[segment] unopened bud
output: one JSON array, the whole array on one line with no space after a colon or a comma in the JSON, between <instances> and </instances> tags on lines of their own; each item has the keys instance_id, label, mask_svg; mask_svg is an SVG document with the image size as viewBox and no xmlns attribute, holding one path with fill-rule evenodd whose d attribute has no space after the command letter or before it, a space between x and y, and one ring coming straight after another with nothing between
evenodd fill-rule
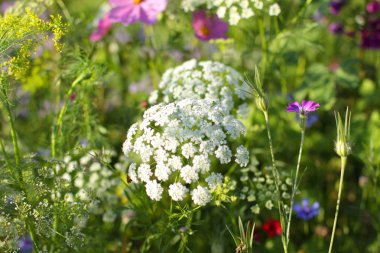
<instances>
[{"instance_id":1,"label":"unopened bud","mask_svg":"<svg viewBox=\"0 0 380 253\"><path fill-rule=\"evenodd\" d=\"M349 143L346 142L341 140L337 140L335 143L335 150L338 155L342 157L347 157L351 152L351 148L349 144Z\"/></svg>"},{"instance_id":2,"label":"unopened bud","mask_svg":"<svg viewBox=\"0 0 380 253\"><path fill-rule=\"evenodd\" d=\"M269 101L267 97L268 96L263 95L261 96L256 96L255 102L257 107L263 112L264 112L268 111L269 105Z\"/></svg>"}]
</instances>

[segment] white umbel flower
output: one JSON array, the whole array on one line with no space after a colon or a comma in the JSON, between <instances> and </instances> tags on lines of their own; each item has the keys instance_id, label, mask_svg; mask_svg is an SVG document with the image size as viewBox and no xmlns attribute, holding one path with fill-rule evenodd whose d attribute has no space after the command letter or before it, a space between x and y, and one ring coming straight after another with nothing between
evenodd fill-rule
<instances>
[{"instance_id":1,"label":"white umbel flower","mask_svg":"<svg viewBox=\"0 0 380 253\"><path fill-rule=\"evenodd\" d=\"M277 4L275 0L217 0L182 0L182 9L186 12L192 12L201 7L206 6L207 9L211 10L216 13L219 18L229 22L230 25L236 25L243 19L248 19L255 15L255 11L259 12L263 15L268 14L268 10L272 5Z\"/></svg>"},{"instance_id":2,"label":"white umbel flower","mask_svg":"<svg viewBox=\"0 0 380 253\"><path fill-rule=\"evenodd\" d=\"M211 201L211 195L209 191L206 187L198 186L197 187L197 188L193 190L192 190L191 194L193 202L197 205L200 205L205 206L207 203Z\"/></svg>"},{"instance_id":3,"label":"white umbel flower","mask_svg":"<svg viewBox=\"0 0 380 253\"><path fill-rule=\"evenodd\" d=\"M180 183L174 183L169 186L169 196L175 201L180 201L184 199L189 190L183 185Z\"/></svg>"},{"instance_id":4,"label":"white umbel flower","mask_svg":"<svg viewBox=\"0 0 380 253\"><path fill-rule=\"evenodd\" d=\"M232 156L238 156L232 152L231 141L237 140L246 132L243 124L232 116L219 102L209 99L184 99L179 101L167 104L161 103L150 108L144 113L143 120L132 129L132 134L128 131L127 136L132 138L125 141L129 147L125 157L136 158L136 162L131 164L128 173L133 182L139 182L145 185L148 195L151 199L158 200L165 191L174 200L184 199L188 191L183 191L183 196L175 193L179 186L175 183L182 185L188 184L187 188L190 192L197 187L208 183L213 185L221 175L211 177L206 181L207 177L212 173L212 164L226 164L232 162ZM206 203L209 195L199 188L194 194L193 199L194 203ZM182 67L186 69L193 67L190 61ZM157 188L160 196L154 194L153 188ZM229 93L225 89L224 93Z\"/></svg>"},{"instance_id":5,"label":"white umbel flower","mask_svg":"<svg viewBox=\"0 0 380 253\"><path fill-rule=\"evenodd\" d=\"M247 149L243 146L239 146L237 149L236 154L236 159L235 161L242 167L246 167L248 165L249 159L249 153Z\"/></svg>"},{"instance_id":6,"label":"white umbel flower","mask_svg":"<svg viewBox=\"0 0 380 253\"><path fill-rule=\"evenodd\" d=\"M218 173L216 173L212 172L210 176L206 178L206 182L207 182L209 187L211 190L216 188L218 184L222 184L223 180L223 178L222 174Z\"/></svg>"},{"instance_id":7,"label":"white umbel flower","mask_svg":"<svg viewBox=\"0 0 380 253\"><path fill-rule=\"evenodd\" d=\"M221 63L213 61L198 61L194 59L184 63L181 65L168 70L163 74L162 79L159 85L159 89L152 92L149 101L157 101L151 104L156 104L160 102L168 103L181 100L188 98L197 99L212 99L221 101L222 106L227 112L235 111L245 100L249 98L248 85L243 81L243 76L232 68ZM195 118L188 118L187 124L195 123Z\"/></svg>"},{"instance_id":8,"label":"white umbel flower","mask_svg":"<svg viewBox=\"0 0 380 253\"><path fill-rule=\"evenodd\" d=\"M159 201L162 197L163 189L161 185L155 180L154 180L146 183L145 188L146 186L146 192L150 199L151 198L152 200Z\"/></svg>"},{"instance_id":9,"label":"white umbel flower","mask_svg":"<svg viewBox=\"0 0 380 253\"><path fill-rule=\"evenodd\" d=\"M276 3L274 4L272 4L269 8L269 15L272 16L277 16L281 13L281 9L279 5Z\"/></svg>"}]
</instances>

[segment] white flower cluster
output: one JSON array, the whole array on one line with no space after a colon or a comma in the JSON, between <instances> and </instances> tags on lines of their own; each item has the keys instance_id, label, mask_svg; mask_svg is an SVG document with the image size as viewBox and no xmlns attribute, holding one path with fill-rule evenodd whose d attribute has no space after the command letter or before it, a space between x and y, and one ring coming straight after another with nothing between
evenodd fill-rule
<instances>
[{"instance_id":1,"label":"white flower cluster","mask_svg":"<svg viewBox=\"0 0 380 253\"><path fill-rule=\"evenodd\" d=\"M192 59L174 68L169 69L164 73L158 90L153 91L149 99L149 104L156 104L161 102L168 103L181 100L186 98L199 99L206 99L219 100L224 110L231 113L236 109L238 116L245 116L247 109L247 105L244 101L250 97L248 85L243 81L243 77L234 69L221 63L212 61L206 61L200 62L194 59Z\"/></svg>"},{"instance_id":2,"label":"white flower cluster","mask_svg":"<svg viewBox=\"0 0 380 253\"><path fill-rule=\"evenodd\" d=\"M68 155L64 157L64 163L57 166L57 173L61 175L61 178L73 185L73 190L71 193L67 193L64 197L67 201L72 202L77 198L81 200L87 200L91 202L90 211L95 214L104 214L105 220L109 220L110 212L112 212L112 208L117 204L118 200L117 196L115 195L117 187L120 185L120 178L118 177L116 172L106 166L105 164L110 162L112 157L116 152L109 150L98 151L92 150L83 155L80 153ZM118 196L122 198L124 196Z\"/></svg>"},{"instance_id":3,"label":"white flower cluster","mask_svg":"<svg viewBox=\"0 0 380 253\"><path fill-rule=\"evenodd\" d=\"M193 11L201 6L205 6L209 9L215 10L219 18L223 19L228 20L229 24L233 25L237 25L241 19L247 19L253 16L258 12L267 13L271 16L277 16L281 13L281 9L278 3L273 0L182 0L182 7L186 12Z\"/></svg>"},{"instance_id":4,"label":"white flower cluster","mask_svg":"<svg viewBox=\"0 0 380 253\"><path fill-rule=\"evenodd\" d=\"M248 151L242 146L235 148L230 143L246 133L245 125L230 115L218 101L209 98L203 99L188 98L167 104L161 103L150 108L145 112L142 122L131 126L127 134L127 138L123 146L123 151L126 156L137 161L129 166L128 175L134 183L145 183L146 193L151 199L157 201L161 199L166 188L171 200L178 201L184 200L190 194L194 203L198 205L206 205L211 199L210 190L216 187L218 183L222 183L223 176L212 171L212 163L228 164L233 160L244 168L248 164L249 156Z\"/></svg>"}]
</instances>

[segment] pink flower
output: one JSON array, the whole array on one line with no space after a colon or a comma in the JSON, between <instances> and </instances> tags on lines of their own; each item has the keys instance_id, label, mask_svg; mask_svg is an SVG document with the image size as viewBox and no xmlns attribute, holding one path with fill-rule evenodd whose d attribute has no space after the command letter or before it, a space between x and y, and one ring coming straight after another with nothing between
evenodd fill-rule
<instances>
[{"instance_id":1,"label":"pink flower","mask_svg":"<svg viewBox=\"0 0 380 253\"><path fill-rule=\"evenodd\" d=\"M316 110L317 110L320 105L311 100L309 101L303 100L301 106L298 102L294 102L288 105L287 110L287 112L295 112L298 114L306 115L307 114Z\"/></svg>"},{"instance_id":2,"label":"pink flower","mask_svg":"<svg viewBox=\"0 0 380 253\"><path fill-rule=\"evenodd\" d=\"M124 25L128 25L139 21L143 23L150 24L155 23L158 15L166 9L167 4L167 0L109 0L109 1L113 7L110 12L110 20L113 22L120 22L124 24Z\"/></svg>"},{"instance_id":3,"label":"pink flower","mask_svg":"<svg viewBox=\"0 0 380 253\"><path fill-rule=\"evenodd\" d=\"M94 42L101 40L108 32L112 24L109 18L109 13L106 13L103 18L98 21L98 26L96 30L90 36L90 40Z\"/></svg>"},{"instance_id":4,"label":"pink flower","mask_svg":"<svg viewBox=\"0 0 380 253\"><path fill-rule=\"evenodd\" d=\"M192 25L195 32L195 36L199 39L203 41L207 41L213 39L225 39L227 38L228 24L225 22L221 20L215 15L207 16L206 12L201 10L193 12L192 17Z\"/></svg>"},{"instance_id":5,"label":"pink flower","mask_svg":"<svg viewBox=\"0 0 380 253\"><path fill-rule=\"evenodd\" d=\"M367 11L370 13L375 13L380 11L380 2L376 1L373 1L367 4Z\"/></svg>"}]
</instances>

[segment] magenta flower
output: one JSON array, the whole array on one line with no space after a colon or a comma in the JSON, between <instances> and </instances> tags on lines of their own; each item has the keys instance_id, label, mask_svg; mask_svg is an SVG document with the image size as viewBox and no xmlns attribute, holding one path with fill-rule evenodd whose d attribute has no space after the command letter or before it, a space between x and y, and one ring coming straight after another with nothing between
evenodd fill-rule
<instances>
[{"instance_id":1,"label":"magenta flower","mask_svg":"<svg viewBox=\"0 0 380 253\"><path fill-rule=\"evenodd\" d=\"M368 13L375 13L380 11L380 2L376 1L373 1L367 4L367 9Z\"/></svg>"},{"instance_id":2,"label":"magenta flower","mask_svg":"<svg viewBox=\"0 0 380 253\"><path fill-rule=\"evenodd\" d=\"M109 18L109 13L106 13L103 18L98 21L98 25L96 30L90 35L90 40L94 42L101 40L108 32L112 24Z\"/></svg>"},{"instance_id":3,"label":"magenta flower","mask_svg":"<svg viewBox=\"0 0 380 253\"><path fill-rule=\"evenodd\" d=\"M303 100L301 106L298 102L294 102L288 105L287 110L287 112L295 112L298 114L307 115L307 114L316 110L317 110L320 105L311 100L307 101L308 100Z\"/></svg>"},{"instance_id":4,"label":"magenta flower","mask_svg":"<svg viewBox=\"0 0 380 253\"><path fill-rule=\"evenodd\" d=\"M197 11L193 12L192 17L192 24L195 34L195 35L199 40L206 41L213 39L225 39L227 38L228 24L225 22L221 20L215 15L208 16L205 11L199 10L201 11Z\"/></svg>"},{"instance_id":5,"label":"magenta flower","mask_svg":"<svg viewBox=\"0 0 380 253\"><path fill-rule=\"evenodd\" d=\"M166 9L167 4L167 0L109 0L109 1L113 7L110 12L110 20L113 22L120 22L124 24L124 25L128 25L139 21L143 23L149 24L153 24L157 21L157 16Z\"/></svg>"}]
</instances>

